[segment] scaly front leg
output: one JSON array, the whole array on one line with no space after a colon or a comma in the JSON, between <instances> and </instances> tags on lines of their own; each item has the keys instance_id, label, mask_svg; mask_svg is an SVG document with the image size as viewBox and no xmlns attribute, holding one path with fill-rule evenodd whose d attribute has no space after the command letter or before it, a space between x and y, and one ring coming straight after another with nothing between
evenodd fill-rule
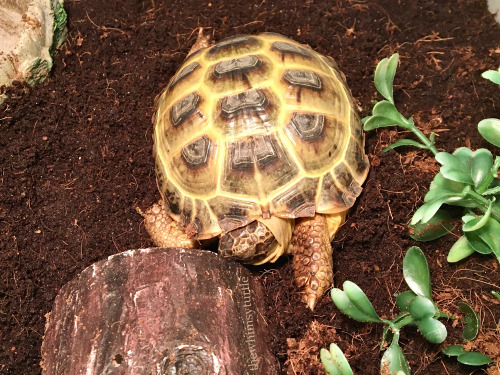
<instances>
[{"instance_id":1,"label":"scaly front leg","mask_svg":"<svg viewBox=\"0 0 500 375\"><path fill-rule=\"evenodd\" d=\"M163 247L197 248L200 244L196 240L189 238L185 232L177 226L177 222L172 219L165 208L163 201L160 201L144 212L138 208L136 208L137 212L144 217L145 227L156 246Z\"/></svg>"}]
</instances>

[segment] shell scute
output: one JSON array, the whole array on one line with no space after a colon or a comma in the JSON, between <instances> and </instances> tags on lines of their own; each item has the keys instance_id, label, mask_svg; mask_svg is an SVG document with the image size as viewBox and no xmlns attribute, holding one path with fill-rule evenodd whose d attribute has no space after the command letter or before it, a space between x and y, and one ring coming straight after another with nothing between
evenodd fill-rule
<instances>
[{"instance_id":1,"label":"shell scute","mask_svg":"<svg viewBox=\"0 0 500 375\"><path fill-rule=\"evenodd\" d=\"M303 113L293 112L285 127L285 133L294 145L294 151L302 167L306 172L317 174L330 170L332 166L339 162L343 155L348 139L348 130L343 122L331 115L312 113Z\"/></svg>"},{"instance_id":2,"label":"shell scute","mask_svg":"<svg viewBox=\"0 0 500 375\"><path fill-rule=\"evenodd\" d=\"M200 102L200 96L196 92L192 92L175 103L172 107L170 111L170 118L174 126L178 126L184 121L192 114L195 112Z\"/></svg>"},{"instance_id":3,"label":"shell scute","mask_svg":"<svg viewBox=\"0 0 500 375\"><path fill-rule=\"evenodd\" d=\"M232 59L225 59L213 64L206 70L204 81L210 91L216 94L224 93L239 92L257 87L261 85L272 76L273 70L273 64L267 57L261 54L239 56L241 57Z\"/></svg>"},{"instance_id":4,"label":"shell scute","mask_svg":"<svg viewBox=\"0 0 500 375\"><path fill-rule=\"evenodd\" d=\"M275 94L270 89L253 89L221 97L214 108L213 115L213 125L227 140L240 139L249 135L267 133L274 130L279 120L280 103Z\"/></svg>"},{"instance_id":5,"label":"shell scute","mask_svg":"<svg viewBox=\"0 0 500 375\"><path fill-rule=\"evenodd\" d=\"M197 62L192 62L180 70L171 80L169 85L167 89L168 92L171 92L176 85L193 73L196 69L200 68L200 64Z\"/></svg>"},{"instance_id":6,"label":"shell scute","mask_svg":"<svg viewBox=\"0 0 500 375\"><path fill-rule=\"evenodd\" d=\"M223 40L208 49L205 55L208 61L218 60L228 58L234 58L235 56L252 53L258 50L262 47L262 41L258 38L253 36L247 35L240 35L238 36L234 36Z\"/></svg>"},{"instance_id":7,"label":"shell scute","mask_svg":"<svg viewBox=\"0 0 500 375\"><path fill-rule=\"evenodd\" d=\"M314 216L316 209L316 195L320 178L309 178L307 177L302 179L288 189L276 196L271 202L271 213L281 217L287 218L310 217Z\"/></svg>"}]
</instances>

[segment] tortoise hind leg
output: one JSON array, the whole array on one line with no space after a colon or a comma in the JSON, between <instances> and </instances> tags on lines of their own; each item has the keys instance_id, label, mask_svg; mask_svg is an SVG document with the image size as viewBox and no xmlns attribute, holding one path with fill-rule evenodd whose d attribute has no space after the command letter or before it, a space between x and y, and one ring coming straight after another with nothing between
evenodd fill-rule
<instances>
[{"instance_id":1,"label":"tortoise hind leg","mask_svg":"<svg viewBox=\"0 0 500 375\"><path fill-rule=\"evenodd\" d=\"M296 283L302 292L302 299L312 311L318 300L326 291L331 285L333 281L333 266L331 240L344 220L345 212L325 215L317 214L311 218L305 218L297 219L291 242L291 251L293 255L293 265Z\"/></svg>"},{"instance_id":2,"label":"tortoise hind leg","mask_svg":"<svg viewBox=\"0 0 500 375\"><path fill-rule=\"evenodd\" d=\"M138 208L136 208L137 212L144 218L145 227L156 246L164 247L198 248L198 241L190 238L187 235L183 230L178 227L177 223L170 216L165 208L163 200L161 200L144 212Z\"/></svg>"}]
</instances>

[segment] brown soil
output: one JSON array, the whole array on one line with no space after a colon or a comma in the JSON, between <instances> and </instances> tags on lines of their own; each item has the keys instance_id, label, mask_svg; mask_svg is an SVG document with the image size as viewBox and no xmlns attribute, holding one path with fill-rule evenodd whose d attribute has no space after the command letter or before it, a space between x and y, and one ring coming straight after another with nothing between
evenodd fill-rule
<instances>
[{"instance_id":1,"label":"brown soil","mask_svg":"<svg viewBox=\"0 0 500 375\"><path fill-rule=\"evenodd\" d=\"M253 3L221 0L145 1L68 0L65 4L69 18L69 38L56 57L53 75L43 84L31 90L19 85L7 91L10 97L0 108L0 374L39 374L40 349L45 318L59 289L91 263L117 252L151 245L135 206L147 207L159 198L155 182L152 152L151 121L154 99L178 68L195 39L197 26L209 28L217 39L236 34L269 31L282 33L336 59L366 116L374 99L378 99L372 81L375 62L397 51L402 57L396 80L395 98L400 110L426 132L437 131L437 147L447 151L466 144L474 148L487 146L475 129L479 119L500 116L500 89L479 76L482 71L500 66L500 29L487 11L485 0L421 1L400 0L340 1L264 0ZM459 264L447 264L445 255L460 231L431 243L417 243L408 236L406 224L419 204L437 168L427 153L408 149L383 154L380 149L403 135L391 129L367 133L366 142L372 168L361 197L334 242L335 285L349 279L365 290L379 313L390 318L395 315L394 294L404 290L401 266L404 253L412 244L421 246L430 264L435 299L441 308L457 314L456 301L465 300L481 312L483 349L499 347L495 327L500 318L500 304L491 297L491 289L500 290L498 263L493 257L475 256ZM312 313L299 302L288 259L255 270L267 287L269 338L286 374L319 374L318 349L334 341L344 350L356 374L377 375L381 353L377 347L383 327L359 324L341 315L326 295ZM415 329L404 330L401 343L415 374L485 374L485 368L475 370L442 355L438 346L426 343ZM449 329L448 343L461 342L462 323L445 322Z\"/></svg>"}]
</instances>

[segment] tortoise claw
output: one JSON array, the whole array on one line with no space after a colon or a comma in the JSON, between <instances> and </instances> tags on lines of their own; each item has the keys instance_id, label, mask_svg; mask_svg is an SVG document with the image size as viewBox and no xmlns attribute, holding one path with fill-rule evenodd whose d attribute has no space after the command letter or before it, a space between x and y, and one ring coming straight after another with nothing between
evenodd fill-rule
<instances>
[{"instance_id":1,"label":"tortoise claw","mask_svg":"<svg viewBox=\"0 0 500 375\"><path fill-rule=\"evenodd\" d=\"M317 301L317 299L315 295L304 295L303 299L306 304L311 311L314 311Z\"/></svg>"}]
</instances>

